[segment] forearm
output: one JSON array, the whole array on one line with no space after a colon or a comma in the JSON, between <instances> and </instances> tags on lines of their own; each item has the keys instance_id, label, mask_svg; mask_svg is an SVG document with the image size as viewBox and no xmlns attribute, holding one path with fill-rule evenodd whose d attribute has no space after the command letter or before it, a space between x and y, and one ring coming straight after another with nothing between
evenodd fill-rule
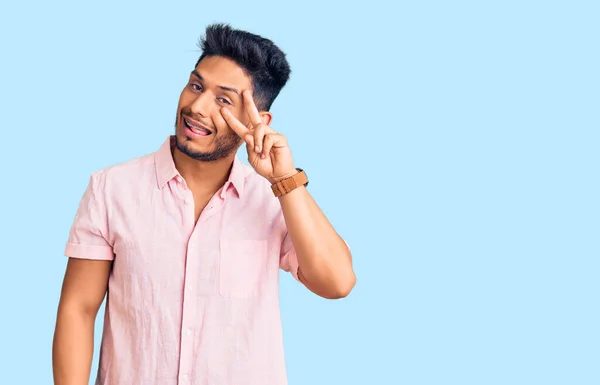
<instances>
[{"instance_id":1,"label":"forearm","mask_svg":"<svg viewBox=\"0 0 600 385\"><path fill-rule=\"evenodd\" d=\"M94 315L81 311L59 308L56 327L53 344L53 372L55 385L87 385L89 381L93 353L94 335Z\"/></svg>"},{"instance_id":2,"label":"forearm","mask_svg":"<svg viewBox=\"0 0 600 385\"><path fill-rule=\"evenodd\" d=\"M335 230L312 197L304 187L300 187L279 198L288 231L297 254L301 275L301 279L307 287L318 294L328 298L338 298L346 296L354 286L355 276L352 267L352 259L348 246Z\"/></svg>"}]
</instances>

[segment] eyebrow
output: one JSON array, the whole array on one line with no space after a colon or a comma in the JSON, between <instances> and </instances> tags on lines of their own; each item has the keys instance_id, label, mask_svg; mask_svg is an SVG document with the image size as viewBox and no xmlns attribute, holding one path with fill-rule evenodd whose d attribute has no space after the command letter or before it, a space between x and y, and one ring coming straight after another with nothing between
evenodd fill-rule
<instances>
[{"instance_id":1,"label":"eyebrow","mask_svg":"<svg viewBox=\"0 0 600 385\"><path fill-rule=\"evenodd\" d=\"M218 87L223 90L226 91L232 92L238 95L239 97L240 93L236 88L220 85ZM199 79L200 81L204 81L204 78L195 70L194 70L190 73Z\"/></svg>"}]
</instances>

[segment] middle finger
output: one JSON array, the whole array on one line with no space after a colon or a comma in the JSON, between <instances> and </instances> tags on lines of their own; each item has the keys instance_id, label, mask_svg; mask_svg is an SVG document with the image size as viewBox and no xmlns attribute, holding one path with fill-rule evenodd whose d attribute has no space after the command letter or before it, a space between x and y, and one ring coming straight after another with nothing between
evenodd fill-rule
<instances>
[{"instance_id":1,"label":"middle finger","mask_svg":"<svg viewBox=\"0 0 600 385\"><path fill-rule=\"evenodd\" d=\"M254 102L252 95L250 91L246 90L243 94L247 112L251 122L255 126L260 124L262 121L260 114Z\"/></svg>"},{"instance_id":2,"label":"middle finger","mask_svg":"<svg viewBox=\"0 0 600 385\"><path fill-rule=\"evenodd\" d=\"M253 129L253 133L255 146L254 149L256 153L260 153L262 150L262 145L264 136L266 132L266 125L265 125L261 123L259 124L254 126Z\"/></svg>"}]
</instances>

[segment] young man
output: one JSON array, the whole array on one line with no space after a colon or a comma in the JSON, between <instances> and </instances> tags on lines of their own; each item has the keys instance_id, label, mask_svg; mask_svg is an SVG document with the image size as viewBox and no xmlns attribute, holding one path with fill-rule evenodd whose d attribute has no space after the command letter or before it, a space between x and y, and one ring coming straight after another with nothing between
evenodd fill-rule
<instances>
[{"instance_id":1,"label":"young man","mask_svg":"<svg viewBox=\"0 0 600 385\"><path fill-rule=\"evenodd\" d=\"M270 107L289 77L290 69L283 52L268 39L219 24L208 27L201 46L203 52L181 94L177 112L175 133L153 154L93 173L78 209L64 253L69 257L59 306L53 348L53 364L55 385L83 385L88 383L93 352L94 320L106 293L107 299L97 385L280 385L287 383L285 369L278 294L278 271L282 267L313 292L330 300L348 295L355 282L349 248L332 227L307 190L307 174L295 167L286 138L272 129ZM250 168L237 159L236 152L245 142Z\"/></svg>"}]
</instances>

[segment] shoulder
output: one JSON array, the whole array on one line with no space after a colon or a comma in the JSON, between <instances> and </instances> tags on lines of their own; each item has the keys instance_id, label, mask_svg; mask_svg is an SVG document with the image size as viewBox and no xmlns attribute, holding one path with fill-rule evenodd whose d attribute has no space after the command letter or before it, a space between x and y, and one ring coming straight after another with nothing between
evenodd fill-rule
<instances>
[{"instance_id":1,"label":"shoulder","mask_svg":"<svg viewBox=\"0 0 600 385\"><path fill-rule=\"evenodd\" d=\"M271 189L270 184L267 179L258 174L251 168L245 180L245 187L251 194L267 198L275 197L274 196Z\"/></svg>"},{"instance_id":2,"label":"shoulder","mask_svg":"<svg viewBox=\"0 0 600 385\"><path fill-rule=\"evenodd\" d=\"M250 199L255 202L267 202L269 203L278 202L273 193L269 181L260 175L250 166L243 164L244 178L244 194Z\"/></svg>"},{"instance_id":3,"label":"shoulder","mask_svg":"<svg viewBox=\"0 0 600 385\"><path fill-rule=\"evenodd\" d=\"M245 207L252 207L259 212L261 217L267 221L274 221L282 216L282 212L281 205L278 198L273 193L270 182L265 178L255 172L250 166L246 166L248 169L245 179L243 195L243 199L242 200Z\"/></svg>"},{"instance_id":4,"label":"shoulder","mask_svg":"<svg viewBox=\"0 0 600 385\"><path fill-rule=\"evenodd\" d=\"M128 189L128 187L141 186L152 181L156 181L155 164L155 153L151 153L127 161L96 170L91 175L91 182L97 192L107 194L114 193L118 190Z\"/></svg>"}]
</instances>

